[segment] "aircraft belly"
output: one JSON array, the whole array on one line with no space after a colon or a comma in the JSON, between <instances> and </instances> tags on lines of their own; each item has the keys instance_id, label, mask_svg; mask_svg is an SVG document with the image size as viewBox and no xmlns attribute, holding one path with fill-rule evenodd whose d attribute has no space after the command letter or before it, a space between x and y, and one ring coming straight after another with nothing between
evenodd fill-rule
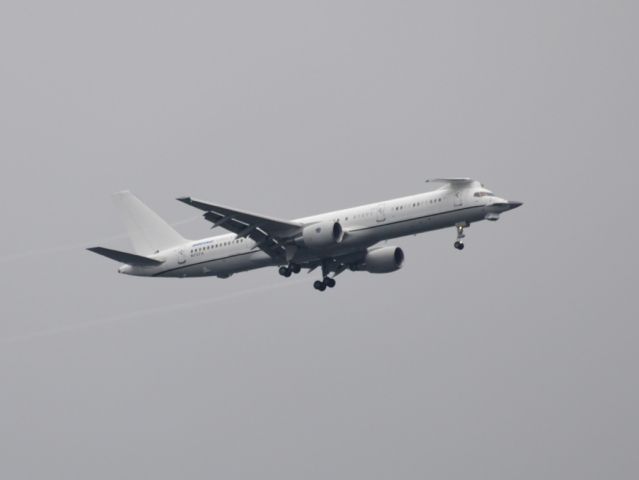
<instances>
[{"instance_id":1,"label":"aircraft belly","mask_svg":"<svg viewBox=\"0 0 639 480\"><path fill-rule=\"evenodd\" d=\"M241 272L273 265L277 264L269 255L262 251L256 251L254 252L229 258L219 261L217 265L214 265L215 273L209 273L213 275L228 275Z\"/></svg>"},{"instance_id":2,"label":"aircraft belly","mask_svg":"<svg viewBox=\"0 0 639 480\"><path fill-rule=\"evenodd\" d=\"M168 277L176 277L180 278L191 277L220 276L228 276L232 274L272 265L276 264L270 256L261 251L256 251L252 252L245 252L238 254L220 258L200 261L195 264L186 266L161 274L161 276Z\"/></svg>"},{"instance_id":3,"label":"aircraft belly","mask_svg":"<svg viewBox=\"0 0 639 480\"><path fill-rule=\"evenodd\" d=\"M404 221L391 222L349 232L344 242L346 244L369 244L378 242L383 240L416 234L438 229L453 227L458 223L465 222L471 223L484 219L485 213L483 206L472 208L462 209L437 215L431 215Z\"/></svg>"},{"instance_id":4,"label":"aircraft belly","mask_svg":"<svg viewBox=\"0 0 639 480\"><path fill-rule=\"evenodd\" d=\"M340 256L346 255L363 250L381 241L422 233L433 230L452 227L459 223L466 222L470 223L484 219L485 212L483 207L473 207L445 213L425 216L413 219L378 224L371 227L349 228L345 227L346 235L342 243L335 247L320 251L316 250L300 249L294 257L294 261L302 263L310 261L315 261L323 257Z\"/></svg>"}]
</instances>

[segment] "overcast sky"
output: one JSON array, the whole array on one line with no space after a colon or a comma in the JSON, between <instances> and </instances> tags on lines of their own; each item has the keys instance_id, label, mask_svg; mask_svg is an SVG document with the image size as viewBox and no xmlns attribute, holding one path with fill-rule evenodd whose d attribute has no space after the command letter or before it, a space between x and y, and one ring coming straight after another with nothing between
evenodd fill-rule
<instances>
[{"instance_id":1,"label":"overcast sky","mask_svg":"<svg viewBox=\"0 0 639 480\"><path fill-rule=\"evenodd\" d=\"M639 474L639 418L636 183L639 148L639 4L635 1L452 1L87 2L0 2L0 204L3 226L0 241L0 477L8 479L427 479L635 479ZM271 268L222 279L153 279L118 276L116 263L83 250L92 245L131 249L109 195L129 188L190 239L210 235L210 225L174 198L185 194L287 219L428 190L425 178L470 175L506 198L526 203L495 223L483 222L468 228L465 251L453 250L454 229L392 241L406 250L405 268L388 276L348 272L339 277L337 288L320 294L311 287L318 273L283 279Z\"/></svg>"}]
</instances>

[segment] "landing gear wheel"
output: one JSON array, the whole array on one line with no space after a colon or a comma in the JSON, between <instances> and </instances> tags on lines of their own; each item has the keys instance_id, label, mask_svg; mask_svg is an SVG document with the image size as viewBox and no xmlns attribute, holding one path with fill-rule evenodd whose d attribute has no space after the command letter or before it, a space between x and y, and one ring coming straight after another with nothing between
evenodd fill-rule
<instances>
[{"instance_id":1,"label":"landing gear wheel","mask_svg":"<svg viewBox=\"0 0 639 480\"><path fill-rule=\"evenodd\" d=\"M454 243L454 247L460 251L464 249L464 243L460 242L461 241L457 241Z\"/></svg>"},{"instance_id":2,"label":"landing gear wheel","mask_svg":"<svg viewBox=\"0 0 639 480\"><path fill-rule=\"evenodd\" d=\"M301 266L297 264L291 264L290 267L291 271L295 274L296 274L300 273L301 269Z\"/></svg>"},{"instance_id":3,"label":"landing gear wheel","mask_svg":"<svg viewBox=\"0 0 639 480\"><path fill-rule=\"evenodd\" d=\"M285 277L290 277L292 272L290 271L292 270L287 267L283 266L279 268L279 274Z\"/></svg>"},{"instance_id":4,"label":"landing gear wheel","mask_svg":"<svg viewBox=\"0 0 639 480\"><path fill-rule=\"evenodd\" d=\"M319 291L324 291L326 288L327 287L325 283L321 281L318 280L314 282L314 288L318 290Z\"/></svg>"},{"instance_id":5,"label":"landing gear wheel","mask_svg":"<svg viewBox=\"0 0 639 480\"><path fill-rule=\"evenodd\" d=\"M335 279L328 277L327 276L324 280L324 284L325 283L327 287L331 288L335 287L336 283Z\"/></svg>"}]
</instances>

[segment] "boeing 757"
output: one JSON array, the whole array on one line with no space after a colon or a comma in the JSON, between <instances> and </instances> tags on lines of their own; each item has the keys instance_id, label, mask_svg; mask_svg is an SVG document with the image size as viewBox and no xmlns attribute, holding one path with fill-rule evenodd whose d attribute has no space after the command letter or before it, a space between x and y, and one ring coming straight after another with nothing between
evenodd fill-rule
<instances>
[{"instance_id":1,"label":"boeing 757","mask_svg":"<svg viewBox=\"0 0 639 480\"><path fill-rule=\"evenodd\" d=\"M184 196L178 200L203 212L203 218L212 224L212 228L219 227L231 232L194 241L185 239L130 192L121 192L114 195L114 200L124 217L135 253L129 253L101 247L87 249L121 263L118 273L138 276L179 278L213 276L225 279L234 274L264 267L279 267L279 274L287 278L302 271L320 269L321 279L314 282L314 288L323 291L336 285L335 277L347 270L374 273L390 273L400 269L404 261L404 252L400 247L378 245L383 241L445 228L456 229L454 247L461 251L464 247L465 229L475 222L483 220L497 221L502 213L521 206L521 202L509 201L497 196L477 181L468 178L428 179L441 187L424 193L288 221L247 212Z\"/></svg>"}]
</instances>

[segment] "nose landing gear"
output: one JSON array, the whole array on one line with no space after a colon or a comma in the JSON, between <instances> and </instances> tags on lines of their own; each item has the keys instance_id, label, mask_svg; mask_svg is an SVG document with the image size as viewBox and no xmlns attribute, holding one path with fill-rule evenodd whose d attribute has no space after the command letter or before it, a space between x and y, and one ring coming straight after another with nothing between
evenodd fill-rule
<instances>
[{"instance_id":1,"label":"nose landing gear","mask_svg":"<svg viewBox=\"0 0 639 480\"><path fill-rule=\"evenodd\" d=\"M464 245L463 240L465 238L464 229L465 228L469 226L469 224L467 223L461 223L456 225L457 234L457 238L455 242L454 241L454 246L457 250L461 250L460 251L464 249Z\"/></svg>"}]
</instances>

